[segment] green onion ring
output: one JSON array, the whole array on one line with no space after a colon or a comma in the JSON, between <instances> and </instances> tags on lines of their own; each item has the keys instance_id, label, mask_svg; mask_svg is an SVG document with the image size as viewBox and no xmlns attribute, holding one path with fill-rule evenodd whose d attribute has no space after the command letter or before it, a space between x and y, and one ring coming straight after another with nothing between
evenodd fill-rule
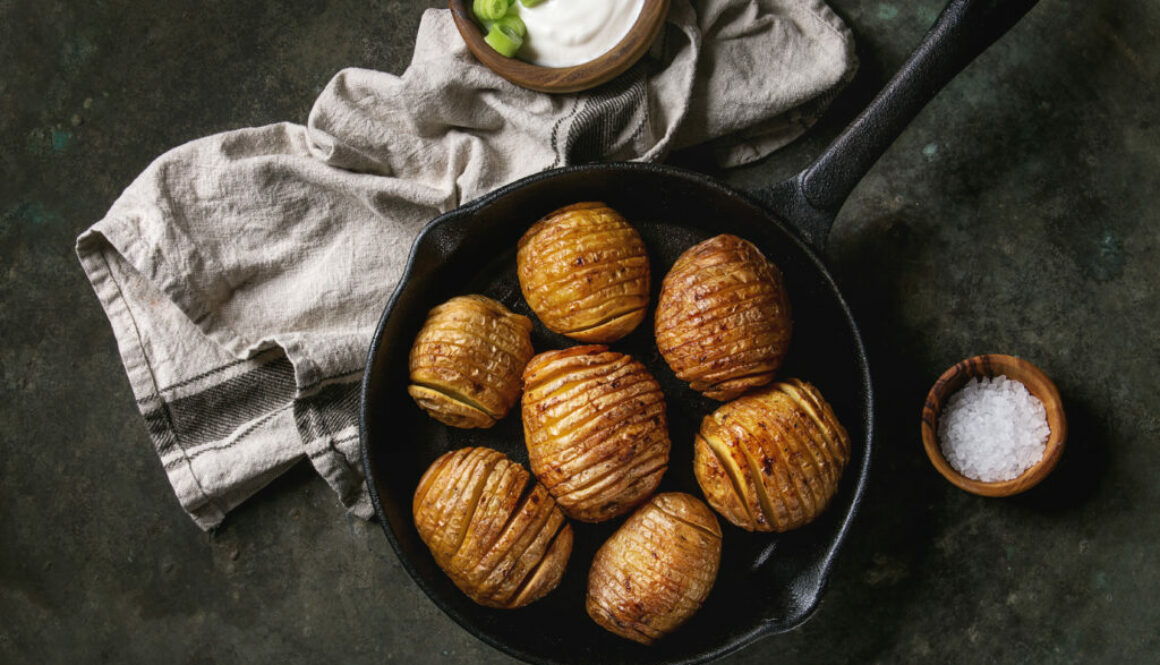
<instances>
[{"instance_id":1,"label":"green onion ring","mask_svg":"<svg viewBox=\"0 0 1160 665\"><path fill-rule=\"evenodd\" d=\"M495 21L492 25L498 25L510 28L521 40L526 37L527 29L524 23L517 13L512 12ZM491 26L488 26L489 30Z\"/></svg>"},{"instance_id":2,"label":"green onion ring","mask_svg":"<svg viewBox=\"0 0 1160 665\"><path fill-rule=\"evenodd\" d=\"M491 27L484 40L494 49L502 55L512 58L522 45L524 39L511 28L496 21Z\"/></svg>"},{"instance_id":3,"label":"green onion ring","mask_svg":"<svg viewBox=\"0 0 1160 665\"><path fill-rule=\"evenodd\" d=\"M473 5L473 11L477 19L482 22L489 21L493 21L501 18L507 13L509 6L509 0L474 0Z\"/></svg>"}]
</instances>

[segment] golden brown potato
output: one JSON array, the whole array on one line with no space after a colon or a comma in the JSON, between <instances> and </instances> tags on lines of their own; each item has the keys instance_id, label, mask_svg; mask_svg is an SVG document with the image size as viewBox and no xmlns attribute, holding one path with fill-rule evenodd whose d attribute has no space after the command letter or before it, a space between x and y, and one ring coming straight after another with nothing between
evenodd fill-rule
<instances>
[{"instance_id":1,"label":"golden brown potato","mask_svg":"<svg viewBox=\"0 0 1160 665\"><path fill-rule=\"evenodd\" d=\"M790 340L792 325L789 300L783 286L781 273L754 245L733 235L722 234L697 244L683 253L663 280L655 318L656 343L661 353L678 378L690 383L691 388L719 401L727 401L751 388L769 383L784 357Z\"/></svg>"},{"instance_id":2,"label":"golden brown potato","mask_svg":"<svg viewBox=\"0 0 1160 665\"><path fill-rule=\"evenodd\" d=\"M499 302L481 295L457 296L431 310L411 349L409 360L410 382L408 392L423 410L440 422L460 428L489 428L507 413L519 398L523 368L534 353L530 338L532 324L528 318L511 312Z\"/></svg>"},{"instance_id":3,"label":"golden brown potato","mask_svg":"<svg viewBox=\"0 0 1160 665\"><path fill-rule=\"evenodd\" d=\"M551 330L584 342L612 342L626 336L645 318L649 298L650 280L649 264L643 241L635 229L616 211L599 202L584 202L556 210L534 224L519 241L517 258L518 276L523 295L537 317Z\"/></svg>"},{"instance_id":4,"label":"golden brown potato","mask_svg":"<svg viewBox=\"0 0 1160 665\"><path fill-rule=\"evenodd\" d=\"M459 588L477 603L496 608L518 608L539 599L556 587L562 576L572 549L573 533L551 496L522 466L496 450L475 447L456 450L443 455L430 466L420 481L413 500L413 516L420 536L431 551L436 562Z\"/></svg>"},{"instance_id":5,"label":"golden brown potato","mask_svg":"<svg viewBox=\"0 0 1160 665\"><path fill-rule=\"evenodd\" d=\"M818 516L836 492L841 475L850 457L850 438L829 405L813 385L797 379L788 379L743 396L720 407L704 419L695 441L694 473L710 505L732 523L747 530L782 532L802 526Z\"/></svg>"},{"instance_id":6,"label":"golden brown potato","mask_svg":"<svg viewBox=\"0 0 1160 665\"><path fill-rule=\"evenodd\" d=\"M716 518L703 502L685 493L664 493L656 496L633 514L597 551L589 573L586 607L589 616L602 627L618 635L647 645L672 632L695 613L707 597L715 581L720 562L722 533Z\"/></svg>"},{"instance_id":7,"label":"golden brown potato","mask_svg":"<svg viewBox=\"0 0 1160 665\"><path fill-rule=\"evenodd\" d=\"M659 385L645 367L631 357L597 344L541 353L529 362L524 372L523 422L531 469L569 517L595 523L627 512L655 490L667 467L670 445L664 398Z\"/></svg>"}]
</instances>

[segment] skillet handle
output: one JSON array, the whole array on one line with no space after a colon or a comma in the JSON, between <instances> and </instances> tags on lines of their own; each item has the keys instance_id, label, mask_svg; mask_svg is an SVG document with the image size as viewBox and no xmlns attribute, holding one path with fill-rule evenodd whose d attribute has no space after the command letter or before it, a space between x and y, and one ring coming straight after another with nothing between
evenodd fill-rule
<instances>
[{"instance_id":1,"label":"skillet handle","mask_svg":"<svg viewBox=\"0 0 1160 665\"><path fill-rule=\"evenodd\" d=\"M938 91L978 55L1005 33L1036 4L1037 0L951 0L911 56L873 101L825 151L815 162L795 177L757 193L758 198L785 221L795 223L815 250L823 250L835 217L852 190L910 122Z\"/></svg>"}]
</instances>

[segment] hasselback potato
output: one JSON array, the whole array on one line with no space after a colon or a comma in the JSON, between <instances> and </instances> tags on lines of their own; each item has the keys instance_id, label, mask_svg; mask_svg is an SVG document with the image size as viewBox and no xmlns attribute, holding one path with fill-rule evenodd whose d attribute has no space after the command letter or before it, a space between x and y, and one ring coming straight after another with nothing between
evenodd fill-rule
<instances>
[{"instance_id":1,"label":"hasselback potato","mask_svg":"<svg viewBox=\"0 0 1160 665\"><path fill-rule=\"evenodd\" d=\"M626 513L655 490L667 467L670 445L664 398L658 383L642 364L630 357L597 344L541 353L533 358L525 368L522 407L525 436L531 469L553 495L567 516L594 523Z\"/></svg>"},{"instance_id":2,"label":"hasselback potato","mask_svg":"<svg viewBox=\"0 0 1160 665\"><path fill-rule=\"evenodd\" d=\"M661 353L678 378L690 383L691 388L716 400L727 401L751 388L770 383L787 350L792 330L790 307L780 271L752 243L732 235L722 234L699 243L682 253L662 282L655 319L656 342Z\"/></svg>"},{"instance_id":3,"label":"hasselback potato","mask_svg":"<svg viewBox=\"0 0 1160 665\"><path fill-rule=\"evenodd\" d=\"M528 318L511 312L499 302L481 295L468 295L453 298L431 310L411 349L409 360L410 382L408 392L421 408L442 423L461 428L489 428L507 413L519 398L523 368L534 353L530 338L532 324Z\"/></svg>"},{"instance_id":4,"label":"hasselback potato","mask_svg":"<svg viewBox=\"0 0 1160 665\"><path fill-rule=\"evenodd\" d=\"M695 440L694 473L710 505L732 523L750 531L784 531L802 526L817 517L836 493L841 475L850 457L850 438L829 405L814 385L796 379L788 379L747 394L722 406L704 419Z\"/></svg>"},{"instance_id":5,"label":"hasselback potato","mask_svg":"<svg viewBox=\"0 0 1160 665\"><path fill-rule=\"evenodd\" d=\"M664 493L656 496L633 514L597 551L589 572L586 608L590 617L604 628L618 635L647 645L673 631L697 611L708 595L715 581L721 557L722 534L716 518L704 503L686 493Z\"/></svg>"},{"instance_id":6,"label":"hasselback potato","mask_svg":"<svg viewBox=\"0 0 1160 665\"><path fill-rule=\"evenodd\" d=\"M528 229L519 241L517 257L518 277L522 292L532 310L548 329L584 342L612 342L630 333L645 317L649 298L650 270L644 244L638 232L615 210L600 202L584 202L561 208L547 215Z\"/></svg>"},{"instance_id":7,"label":"hasselback potato","mask_svg":"<svg viewBox=\"0 0 1160 665\"><path fill-rule=\"evenodd\" d=\"M497 608L517 608L537 600L555 588L561 579L572 548L573 533L551 496L522 466L495 450L475 447L451 451L438 458L423 475L413 499L413 515L420 537L431 551L436 562L459 588L477 603Z\"/></svg>"}]
</instances>

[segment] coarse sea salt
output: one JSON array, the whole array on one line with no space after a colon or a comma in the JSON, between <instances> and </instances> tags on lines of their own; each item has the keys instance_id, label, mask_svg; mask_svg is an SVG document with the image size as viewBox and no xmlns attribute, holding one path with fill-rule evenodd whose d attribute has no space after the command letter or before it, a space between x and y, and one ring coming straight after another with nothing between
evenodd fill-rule
<instances>
[{"instance_id":1,"label":"coarse sea salt","mask_svg":"<svg viewBox=\"0 0 1160 665\"><path fill-rule=\"evenodd\" d=\"M948 399L939 416L938 435L943 456L952 467L962 475L985 482L994 482L1014 479L1043 458L1050 431L1042 402L1031 394L1021 382L1001 375L993 378L986 377L970 380Z\"/></svg>"}]
</instances>

